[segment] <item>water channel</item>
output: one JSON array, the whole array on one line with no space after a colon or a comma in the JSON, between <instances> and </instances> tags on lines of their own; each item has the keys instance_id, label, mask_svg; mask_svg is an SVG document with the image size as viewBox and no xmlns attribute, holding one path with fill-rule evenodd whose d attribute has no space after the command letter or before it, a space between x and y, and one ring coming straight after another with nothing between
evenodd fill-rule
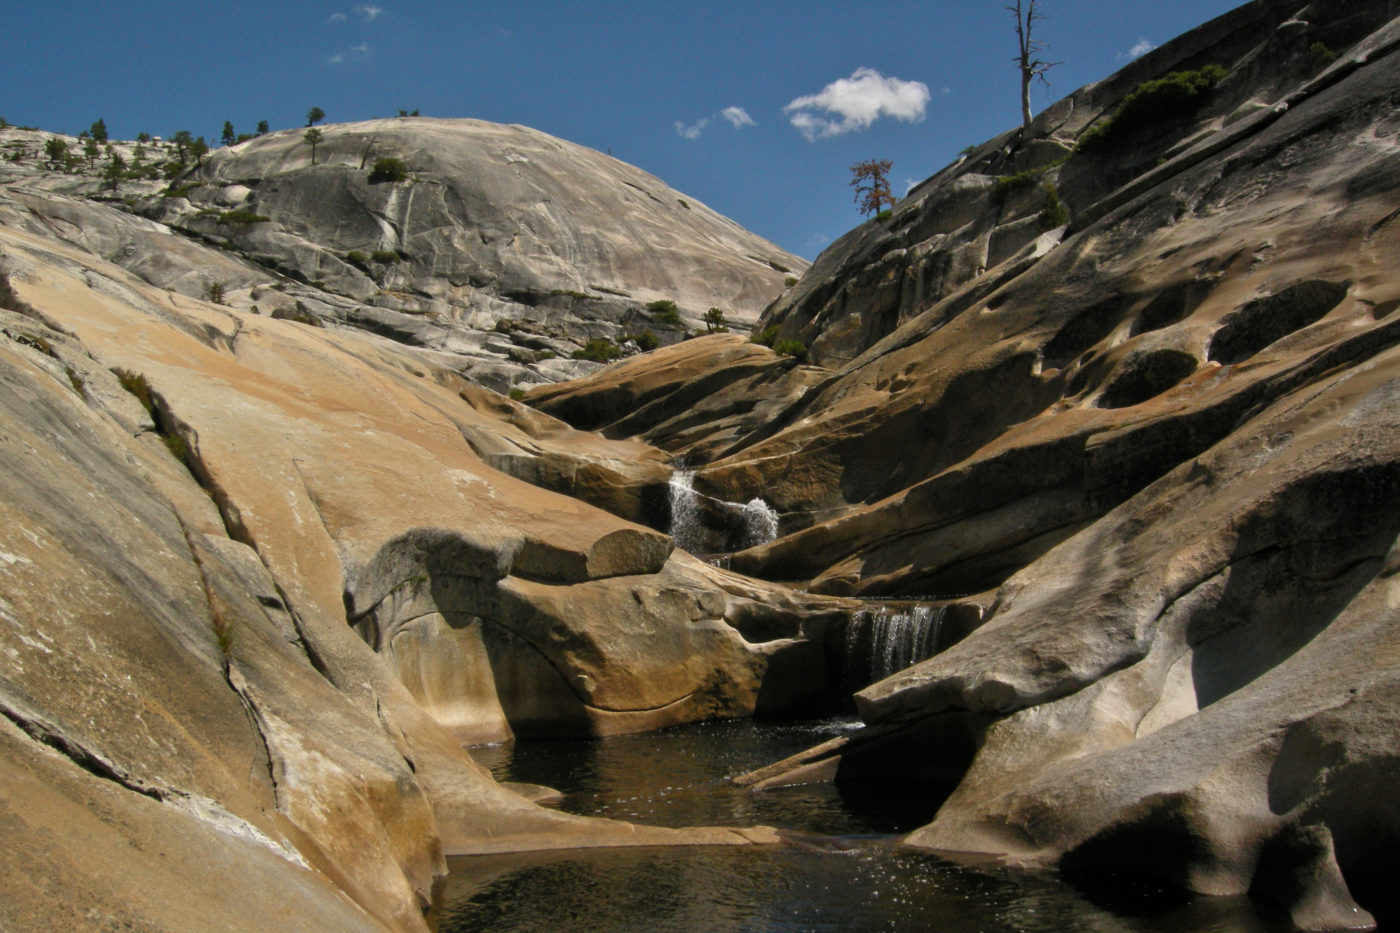
<instances>
[{"instance_id":1,"label":"water channel","mask_svg":"<svg viewBox=\"0 0 1400 933\"><path fill-rule=\"evenodd\" d=\"M452 860L440 933L579 930L590 931L796 933L800 931L1013 931L1028 932L1202 931L1206 933L1270 933L1292 929L1285 915L1243 898L1193 898L1123 879L1094 890L1069 885L1057 875L964 865L899 846L898 835L930 819L924 808L888 788L862 798L823 784L756 793L734 786L726 778L774 761L855 728L852 720L836 718L812 722L727 722L686 726L649 734L594 740L522 740L472 751L499 779L549 785L564 793L560 809L654 825L769 825L792 831L788 845L753 847L600 850Z\"/></svg>"}]
</instances>

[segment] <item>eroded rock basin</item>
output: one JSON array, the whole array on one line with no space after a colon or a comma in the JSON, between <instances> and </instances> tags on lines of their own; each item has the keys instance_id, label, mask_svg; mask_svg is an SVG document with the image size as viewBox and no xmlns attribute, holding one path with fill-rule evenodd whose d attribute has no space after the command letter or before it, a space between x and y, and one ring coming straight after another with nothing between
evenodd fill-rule
<instances>
[{"instance_id":1,"label":"eroded rock basin","mask_svg":"<svg viewBox=\"0 0 1400 933\"><path fill-rule=\"evenodd\" d=\"M801 723L749 721L687 726L651 734L576 741L525 740L473 750L500 780L550 785L561 792L559 808L660 826L773 824L786 830L783 846L596 850L452 860L438 931L559 929L677 931L714 930L774 931L903 930L1131 931L1184 930L1253 933L1292 930L1286 915L1244 898L1192 897L1122 878L1089 890L1056 875L965 864L900 846L897 836L930 817L894 787L844 791L826 783L756 793L733 785L726 778L852 731L853 720L829 719Z\"/></svg>"}]
</instances>

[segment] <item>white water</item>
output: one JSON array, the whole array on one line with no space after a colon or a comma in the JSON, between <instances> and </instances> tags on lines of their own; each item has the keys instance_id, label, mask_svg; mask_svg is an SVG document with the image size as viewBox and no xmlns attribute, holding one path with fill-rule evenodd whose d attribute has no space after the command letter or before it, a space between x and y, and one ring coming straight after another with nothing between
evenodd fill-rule
<instances>
[{"instance_id":1,"label":"white water","mask_svg":"<svg viewBox=\"0 0 1400 933\"><path fill-rule=\"evenodd\" d=\"M741 513L745 533L742 547L747 548L769 543L777 537L779 517L775 509L759 497L755 497L743 506Z\"/></svg>"},{"instance_id":2,"label":"white water","mask_svg":"<svg viewBox=\"0 0 1400 933\"><path fill-rule=\"evenodd\" d=\"M693 489L694 471L676 467L669 482L670 526L669 531L677 547L693 553L700 550L701 532L699 500Z\"/></svg>"},{"instance_id":3,"label":"white water","mask_svg":"<svg viewBox=\"0 0 1400 933\"><path fill-rule=\"evenodd\" d=\"M937 649L938 635L946 610L944 606L913 606L899 611L884 607L858 612L852 617L846 633L846 642L848 663L868 656L868 666L860 673L872 683L891 675L933 655Z\"/></svg>"},{"instance_id":4,"label":"white water","mask_svg":"<svg viewBox=\"0 0 1400 933\"><path fill-rule=\"evenodd\" d=\"M707 547L705 530L701 520L700 495L693 490L694 470L679 467L674 470L669 484L670 522L669 532L678 547L692 553L701 553L714 548ZM738 548L748 548L766 543L777 538L779 514L761 498L755 497L742 506L737 503L721 501L717 502L724 513L731 517L739 539Z\"/></svg>"}]
</instances>

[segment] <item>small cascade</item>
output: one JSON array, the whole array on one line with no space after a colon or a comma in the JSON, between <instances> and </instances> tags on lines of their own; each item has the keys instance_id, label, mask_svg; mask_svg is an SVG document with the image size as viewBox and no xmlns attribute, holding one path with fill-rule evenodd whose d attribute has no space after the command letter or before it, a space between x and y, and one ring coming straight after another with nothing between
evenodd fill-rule
<instances>
[{"instance_id":1,"label":"small cascade","mask_svg":"<svg viewBox=\"0 0 1400 933\"><path fill-rule=\"evenodd\" d=\"M670 517L668 531L677 547L694 554L718 554L740 550L769 542L778 536L779 514L761 498L755 497L743 505L705 496L694 489L695 470L678 465L673 471L669 484Z\"/></svg>"},{"instance_id":2,"label":"small cascade","mask_svg":"<svg viewBox=\"0 0 1400 933\"><path fill-rule=\"evenodd\" d=\"M697 493L693 490L694 470L678 467L674 470L669 483L670 526L669 531L677 547L692 553L702 550L702 529L700 503Z\"/></svg>"},{"instance_id":3,"label":"small cascade","mask_svg":"<svg viewBox=\"0 0 1400 933\"><path fill-rule=\"evenodd\" d=\"M852 616L846 632L846 664L848 681L862 681L861 686L878 681L931 656L938 650L938 639L947 606L914 605L900 608L882 607L861 611Z\"/></svg>"},{"instance_id":4,"label":"small cascade","mask_svg":"<svg viewBox=\"0 0 1400 933\"><path fill-rule=\"evenodd\" d=\"M744 534L741 548L748 548L768 543L778 537L779 517L775 509L759 497L754 497L742 507L741 514Z\"/></svg>"}]
</instances>

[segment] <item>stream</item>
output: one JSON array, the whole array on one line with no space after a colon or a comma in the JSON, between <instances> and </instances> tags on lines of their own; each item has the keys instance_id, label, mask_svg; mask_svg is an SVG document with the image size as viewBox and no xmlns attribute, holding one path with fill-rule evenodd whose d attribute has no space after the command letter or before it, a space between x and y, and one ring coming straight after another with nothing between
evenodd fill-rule
<instances>
[{"instance_id":1,"label":"stream","mask_svg":"<svg viewBox=\"0 0 1400 933\"><path fill-rule=\"evenodd\" d=\"M899 835L929 820L927 808L886 788L862 798L823 784L754 793L731 785L726 778L775 761L858 727L854 720L835 718L801 723L750 721L697 724L651 733L594 740L521 740L471 751L498 779L543 784L564 792L560 810L654 825L770 825L795 832L791 844L772 847L703 847L594 850L452 859L444 893L439 933L531 931L642 931L646 933L846 931L1092 931L1202 931L1206 933L1268 933L1292 930L1285 915L1244 898L1195 898L1122 879L1100 891L1072 887L1056 874L973 867L899 846Z\"/></svg>"}]
</instances>

